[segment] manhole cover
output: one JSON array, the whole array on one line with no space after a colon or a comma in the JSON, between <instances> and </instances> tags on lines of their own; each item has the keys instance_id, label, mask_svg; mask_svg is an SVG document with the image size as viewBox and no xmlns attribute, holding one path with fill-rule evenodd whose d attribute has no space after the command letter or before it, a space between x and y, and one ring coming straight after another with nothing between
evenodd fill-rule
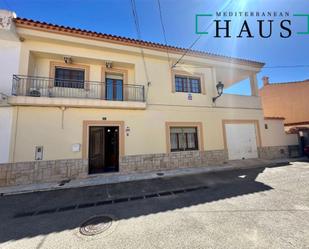
<instances>
[{"instance_id":1,"label":"manhole cover","mask_svg":"<svg viewBox=\"0 0 309 249\"><path fill-rule=\"evenodd\" d=\"M111 227L112 223L112 218L108 216L96 216L87 220L82 224L80 228L80 232L82 235L91 236L99 234L105 231Z\"/></svg>"}]
</instances>

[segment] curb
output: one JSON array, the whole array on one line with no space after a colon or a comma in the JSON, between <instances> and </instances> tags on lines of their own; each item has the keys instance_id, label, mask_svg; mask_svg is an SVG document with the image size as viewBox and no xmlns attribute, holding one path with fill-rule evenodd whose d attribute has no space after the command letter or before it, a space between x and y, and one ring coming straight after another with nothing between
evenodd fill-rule
<instances>
[{"instance_id":1,"label":"curb","mask_svg":"<svg viewBox=\"0 0 309 249\"><path fill-rule=\"evenodd\" d=\"M281 161L269 162L260 162L259 164L249 165L236 166L230 165L221 165L206 167L191 168L187 168L172 170L153 171L149 172L137 173L133 173L124 175L108 176L110 177L103 176L99 176L96 178L90 178L78 180L72 180L65 183L61 182L56 182L26 185L7 187L0 188L0 196L5 196L23 194L38 192L42 192L86 187L129 182L136 181L157 179L160 178L176 177L181 176L198 174L205 173L210 173L226 171L266 167L264 168L270 167L279 166L283 164L289 164L292 160L279 160Z\"/></svg>"}]
</instances>

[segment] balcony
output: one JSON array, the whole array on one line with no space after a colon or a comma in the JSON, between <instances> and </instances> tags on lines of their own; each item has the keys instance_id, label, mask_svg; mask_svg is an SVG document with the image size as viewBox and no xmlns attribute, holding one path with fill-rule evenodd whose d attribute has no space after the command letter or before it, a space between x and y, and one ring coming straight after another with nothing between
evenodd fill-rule
<instances>
[{"instance_id":1,"label":"balcony","mask_svg":"<svg viewBox=\"0 0 309 249\"><path fill-rule=\"evenodd\" d=\"M57 79L45 77L13 75L12 97L9 97L9 104L16 105L30 105L53 106L93 107L104 108L137 109L146 109L145 96L145 89L143 85L121 84L106 84L105 82L83 81Z\"/></svg>"},{"instance_id":2,"label":"balcony","mask_svg":"<svg viewBox=\"0 0 309 249\"><path fill-rule=\"evenodd\" d=\"M247 96L241 95L227 94L223 94L221 97L216 100L216 105L217 107L236 108L255 109L260 109L262 108L261 101L260 97L256 96Z\"/></svg>"}]
</instances>

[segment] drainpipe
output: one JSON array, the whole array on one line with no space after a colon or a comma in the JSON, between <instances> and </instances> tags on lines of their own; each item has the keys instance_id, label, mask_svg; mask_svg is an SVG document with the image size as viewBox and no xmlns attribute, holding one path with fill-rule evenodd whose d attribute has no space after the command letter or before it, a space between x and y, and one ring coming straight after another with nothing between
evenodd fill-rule
<instances>
[{"instance_id":1,"label":"drainpipe","mask_svg":"<svg viewBox=\"0 0 309 249\"><path fill-rule=\"evenodd\" d=\"M65 106L61 106L60 108L62 113L61 116L61 129L64 129L64 113L66 109L66 107Z\"/></svg>"}]
</instances>

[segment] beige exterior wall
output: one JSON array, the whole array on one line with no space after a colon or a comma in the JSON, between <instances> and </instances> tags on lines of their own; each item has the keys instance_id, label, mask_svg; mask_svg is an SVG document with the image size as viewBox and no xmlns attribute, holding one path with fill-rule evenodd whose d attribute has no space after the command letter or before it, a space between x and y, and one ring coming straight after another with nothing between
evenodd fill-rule
<instances>
[{"instance_id":1,"label":"beige exterior wall","mask_svg":"<svg viewBox=\"0 0 309 249\"><path fill-rule=\"evenodd\" d=\"M192 94L192 100L188 101L188 93L172 93L172 72L166 57L166 52L151 51L145 48L145 55L150 84L147 88L147 81L141 55L139 49L110 43L93 41L79 38L70 38L62 35L48 34L48 38L45 38L46 34L42 32L20 29L18 29L22 35L24 33L25 40L22 44L21 49L21 56L19 74L23 75L27 75L29 65L35 73L35 75L49 77L49 65L50 61L59 61L63 62L63 56L67 55L72 56L74 63L86 65L90 66L90 81L102 81L101 74L101 70L105 65L105 61L112 61L115 68L124 68L128 70L128 83L142 85L146 86L147 98L147 103L152 104L158 104L213 107L212 99L216 94L215 86L219 80L223 79L226 84L239 81L239 77L244 77L256 72L260 69L246 65L232 65L227 63L187 56L183 63L186 63L176 70L184 72L190 75L201 75L202 79L203 88L206 94ZM246 100L246 106L261 109L261 104L254 98ZM30 53L34 56L34 66L29 59ZM179 55L171 54L171 58L175 60L179 58ZM221 105L225 108L232 103L229 101ZM34 35L40 35L40 38L33 38ZM50 40L51 38L58 39L57 42ZM192 63L198 66L199 67L192 67ZM237 103L242 101L235 100ZM73 39L74 43L69 41Z\"/></svg>"},{"instance_id":2,"label":"beige exterior wall","mask_svg":"<svg viewBox=\"0 0 309 249\"><path fill-rule=\"evenodd\" d=\"M63 62L60 57L67 54L72 55L74 63L90 66L89 81L105 81L102 78L102 67L105 68L105 64L104 60L109 61L115 61L115 68L125 68L128 72L128 84L147 85L143 66L140 55L133 55L122 53L118 53L94 49L73 47L68 45L46 43L35 41L25 41L22 45L22 52L25 56L21 56L20 69L19 74L24 75L28 74L29 54L35 54L30 57L35 57L35 65L29 64L36 76L49 77L50 73L50 62L54 61ZM148 103L165 104L173 104L199 106L212 106L212 85L214 85L211 72L211 68L197 69L190 68L189 73L198 73L203 75L203 83L205 87L206 95L200 94L193 94L192 102L187 100L187 93L172 93L172 83L171 70L166 60L164 60L148 57L146 62L147 64L147 69L151 83L148 89ZM57 53L52 56L44 54L40 51L46 51L43 53ZM55 58L43 58L50 56ZM123 67L117 66L117 63Z\"/></svg>"},{"instance_id":3,"label":"beige exterior wall","mask_svg":"<svg viewBox=\"0 0 309 249\"><path fill-rule=\"evenodd\" d=\"M140 105L141 103L134 104L127 102L128 109L121 109L126 102L115 104L111 106L97 100L46 98L35 98L19 96L9 98L10 103L14 106L11 148L10 153L11 162L33 161L35 146L44 146L44 160L71 159L82 159L82 152L72 152L72 145L78 143L82 145L83 127L83 121L100 121L104 116L109 121L124 121L125 126L130 128L129 135L124 137L124 156L166 153L167 149L166 138L166 122L201 122L203 145L205 151L224 150L222 120L254 120L260 124L261 147L267 139L264 130L264 120L259 97L255 96L249 97L233 95L219 98L216 104L212 103L212 98L217 95L215 86L220 79L228 86L246 77L252 77L261 69L257 66L243 63L235 63L207 58L186 56L177 70L188 75L200 75L203 92L199 94L192 94L192 100L188 100L188 93L173 93L173 73L167 60L166 51L157 51L149 49L144 49L150 84L148 86L142 58L140 52L140 48L95 40L73 37L46 32L17 28L18 33L25 39L21 44L21 51L18 74L50 77L51 62L63 63L63 56L71 56L74 65L83 65L89 68L89 81L105 81L101 71L105 68L105 62L113 62L113 68L128 71L128 84L144 85L146 93L146 104ZM170 53L170 57L173 62L179 58L179 54Z\"/></svg>"},{"instance_id":4,"label":"beige exterior wall","mask_svg":"<svg viewBox=\"0 0 309 249\"><path fill-rule=\"evenodd\" d=\"M150 105L147 110L112 110L69 108L64 111L62 117L62 109L54 107L18 107L18 113L16 110L14 120L17 128L15 144L12 144L12 161L16 162L23 161L30 161L34 160L34 147L40 145L44 146L44 160L68 159L75 158L75 159L82 158L82 151L78 152L72 152L72 144L77 143L82 144L83 126L83 120L101 120L104 116L109 121L125 121L125 127L130 127L129 136L125 135L125 155L136 155L145 154L166 153L166 122L202 122L203 128L203 138L204 150L220 150L224 149L222 122L223 119L243 119L258 120L261 124L263 121L262 111L224 109L198 108L189 107L155 106ZM262 132L262 144L264 138ZM13 133L16 131L14 127Z\"/></svg>"},{"instance_id":5,"label":"beige exterior wall","mask_svg":"<svg viewBox=\"0 0 309 249\"><path fill-rule=\"evenodd\" d=\"M286 158L288 149L286 145L293 144L295 137L285 136L282 123L269 121L269 130L264 129L265 122L260 99L257 93L256 75L264 64L201 53L189 52L175 68L171 70L171 65L179 59L183 52L171 48L169 55L171 61L167 60L166 50L149 43L118 42L114 39L104 39L86 36L80 33L57 31L53 28L40 28L36 26L27 26L19 24L16 29L18 36L18 46L10 41L0 41L3 52L13 44L14 49L10 54L6 54L5 58L14 56L14 60L9 60L14 66L9 70L5 69L1 79L6 93L10 95L11 86L9 82L13 74L54 78L54 65L85 69L85 81L96 82L93 86L87 82L81 92L74 88L60 89L70 93L66 95L53 94L53 80L44 79L40 82L26 77L16 77L13 93L17 95L9 96L7 105L11 105L9 115L2 113L6 120L5 130L9 131L5 142L0 143L0 147L5 149L5 153L0 152L0 186L34 183L88 177L88 135L87 128L92 125L119 125L119 173L197 167L212 165L222 165L229 159L224 140L225 123L234 122L249 122L255 124L258 148L260 158ZM145 98L130 98L125 86L123 93L123 101L111 101L104 98L106 62L112 62L112 70L124 73L124 84L143 85L138 87L141 92L145 91ZM169 126L196 126L198 135L198 151L182 151L169 153ZM244 96L223 94L214 104L212 98L217 96L216 84L221 80L227 88L249 76L252 96ZM196 77L200 77L201 85L201 94L192 93L190 99L188 93L175 92L174 78L176 74ZM35 161L35 146L43 146L43 161ZM49 89L41 97L27 96L31 87L38 91ZM63 56L70 56L74 64L64 64ZM143 47L147 72L142 59L140 46ZM80 151L73 152L72 146L80 143Z\"/></svg>"}]
</instances>

